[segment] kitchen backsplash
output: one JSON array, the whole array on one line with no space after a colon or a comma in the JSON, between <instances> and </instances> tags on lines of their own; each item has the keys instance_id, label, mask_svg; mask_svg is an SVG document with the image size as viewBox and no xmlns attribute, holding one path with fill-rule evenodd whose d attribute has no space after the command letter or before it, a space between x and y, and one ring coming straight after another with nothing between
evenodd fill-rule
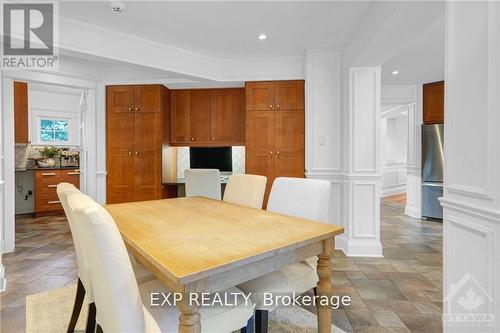
<instances>
[{"instance_id":1,"label":"kitchen backsplash","mask_svg":"<svg viewBox=\"0 0 500 333\"><path fill-rule=\"evenodd\" d=\"M40 158L39 150L43 146L20 145L15 145L15 169L25 169L28 167L34 167L34 161L29 158ZM69 148L68 153L78 153L78 150ZM59 163L59 158L55 158L56 162Z\"/></svg>"},{"instance_id":2,"label":"kitchen backsplash","mask_svg":"<svg viewBox=\"0 0 500 333\"><path fill-rule=\"evenodd\" d=\"M232 164L233 173L237 174L241 174L245 173L245 146L232 146ZM190 164L189 147L177 147L177 178L184 178L184 170L190 168Z\"/></svg>"}]
</instances>

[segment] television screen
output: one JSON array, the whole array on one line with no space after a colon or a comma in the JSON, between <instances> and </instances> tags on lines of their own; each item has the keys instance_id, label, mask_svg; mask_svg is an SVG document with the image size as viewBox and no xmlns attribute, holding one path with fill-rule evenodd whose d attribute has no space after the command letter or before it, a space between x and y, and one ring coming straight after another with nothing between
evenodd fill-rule
<instances>
[{"instance_id":1,"label":"television screen","mask_svg":"<svg viewBox=\"0 0 500 333\"><path fill-rule=\"evenodd\" d=\"M232 147L190 147L190 168L195 169L218 169L222 172L232 172Z\"/></svg>"}]
</instances>

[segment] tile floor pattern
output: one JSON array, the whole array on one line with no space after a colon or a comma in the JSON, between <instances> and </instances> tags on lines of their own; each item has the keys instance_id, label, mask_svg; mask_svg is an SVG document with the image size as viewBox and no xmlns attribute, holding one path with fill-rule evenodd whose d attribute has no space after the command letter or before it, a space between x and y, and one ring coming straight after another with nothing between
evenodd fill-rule
<instances>
[{"instance_id":1,"label":"tile floor pattern","mask_svg":"<svg viewBox=\"0 0 500 333\"><path fill-rule=\"evenodd\" d=\"M403 206L400 201L383 200L381 212L381 230L384 258L347 258L341 251L336 251L333 263L333 281L336 295L350 295L352 300L351 306L334 311L334 321L337 326L348 332L441 332L442 286L442 223L407 218L403 214ZM76 281L77 271L71 236L64 217L56 217L30 218L17 218L17 248L15 253L4 255L3 260L7 274L7 291L0 295L0 332L7 333L16 332L24 332L25 320L25 297L30 294L61 287ZM310 311L315 312L314 307Z\"/></svg>"}]
</instances>

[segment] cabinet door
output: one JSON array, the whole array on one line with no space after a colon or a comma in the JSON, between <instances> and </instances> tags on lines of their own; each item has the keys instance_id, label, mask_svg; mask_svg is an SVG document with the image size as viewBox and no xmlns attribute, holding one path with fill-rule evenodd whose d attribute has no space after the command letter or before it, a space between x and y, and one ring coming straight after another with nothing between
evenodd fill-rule
<instances>
[{"instance_id":1,"label":"cabinet door","mask_svg":"<svg viewBox=\"0 0 500 333\"><path fill-rule=\"evenodd\" d=\"M246 174L253 174L262 175L267 177L267 182L266 191L264 199L264 207L267 200L272 183L274 179L274 163L275 159L274 148L275 139L274 122L274 111L246 111L246 129L245 133L246 141L245 148L246 152L245 163Z\"/></svg>"},{"instance_id":2,"label":"cabinet door","mask_svg":"<svg viewBox=\"0 0 500 333\"><path fill-rule=\"evenodd\" d=\"M291 81L279 81L275 82L275 110L304 110L304 81L300 80L293 80Z\"/></svg>"},{"instance_id":3,"label":"cabinet door","mask_svg":"<svg viewBox=\"0 0 500 333\"><path fill-rule=\"evenodd\" d=\"M281 111L275 112L276 122L275 133L276 141L275 148L276 146L275 173L276 178L277 177L283 176L304 178L304 110L298 111Z\"/></svg>"},{"instance_id":4,"label":"cabinet door","mask_svg":"<svg viewBox=\"0 0 500 333\"><path fill-rule=\"evenodd\" d=\"M22 82L14 81L14 116L15 128L14 126L15 143L24 144L28 144L29 139L28 126L28 85L26 82Z\"/></svg>"},{"instance_id":5,"label":"cabinet door","mask_svg":"<svg viewBox=\"0 0 500 333\"><path fill-rule=\"evenodd\" d=\"M274 109L274 82L247 82L245 85L245 90L246 110L259 111L268 111Z\"/></svg>"},{"instance_id":6,"label":"cabinet door","mask_svg":"<svg viewBox=\"0 0 500 333\"><path fill-rule=\"evenodd\" d=\"M190 144L195 145L204 143L208 143L211 141L210 130L210 90L206 89L201 89L199 90L191 90L190 95Z\"/></svg>"},{"instance_id":7,"label":"cabinet door","mask_svg":"<svg viewBox=\"0 0 500 333\"><path fill-rule=\"evenodd\" d=\"M134 201L134 154L134 136L135 129L134 112L124 112L114 113L108 108L107 118L107 204Z\"/></svg>"},{"instance_id":8,"label":"cabinet door","mask_svg":"<svg viewBox=\"0 0 500 333\"><path fill-rule=\"evenodd\" d=\"M243 145L244 141L244 89L217 89L211 91L211 139L214 144Z\"/></svg>"},{"instance_id":9,"label":"cabinet door","mask_svg":"<svg viewBox=\"0 0 500 333\"><path fill-rule=\"evenodd\" d=\"M134 110L140 112L154 112L161 113L163 105L162 104L163 100L162 91L163 93L162 86L158 85L142 85L134 87L135 98L134 99Z\"/></svg>"},{"instance_id":10,"label":"cabinet door","mask_svg":"<svg viewBox=\"0 0 500 333\"><path fill-rule=\"evenodd\" d=\"M171 144L187 144L190 139L190 90L171 90L171 96L170 94L171 102Z\"/></svg>"},{"instance_id":11,"label":"cabinet door","mask_svg":"<svg viewBox=\"0 0 500 333\"><path fill-rule=\"evenodd\" d=\"M134 182L135 186L134 197L134 201L152 200L161 198L161 172L162 162L161 158L162 140L162 124L161 113L155 112L142 112L140 111L135 113L135 148L133 153L134 157Z\"/></svg>"},{"instance_id":12,"label":"cabinet door","mask_svg":"<svg viewBox=\"0 0 500 333\"><path fill-rule=\"evenodd\" d=\"M107 103L106 107L108 113L126 113L133 112L134 106L134 86L107 86L106 92L107 96L106 97Z\"/></svg>"},{"instance_id":13,"label":"cabinet door","mask_svg":"<svg viewBox=\"0 0 500 333\"><path fill-rule=\"evenodd\" d=\"M423 85L423 120L424 124L435 124L444 122L444 81L426 84Z\"/></svg>"}]
</instances>

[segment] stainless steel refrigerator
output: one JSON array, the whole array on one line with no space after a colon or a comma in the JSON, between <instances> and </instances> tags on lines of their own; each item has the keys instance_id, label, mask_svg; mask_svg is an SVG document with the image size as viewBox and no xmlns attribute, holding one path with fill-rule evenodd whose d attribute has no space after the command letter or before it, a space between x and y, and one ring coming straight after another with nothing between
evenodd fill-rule
<instances>
[{"instance_id":1,"label":"stainless steel refrigerator","mask_svg":"<svg viewBox=\"0 0 500 333\"><path fill-rule=\"evenodd\" d=\"M443 180L444 158L444 124L434 124L432 125L422 125L422 216L428 218L443 219L442 207L437 199L443 195Z\"/></svg>"}]
</instances>

